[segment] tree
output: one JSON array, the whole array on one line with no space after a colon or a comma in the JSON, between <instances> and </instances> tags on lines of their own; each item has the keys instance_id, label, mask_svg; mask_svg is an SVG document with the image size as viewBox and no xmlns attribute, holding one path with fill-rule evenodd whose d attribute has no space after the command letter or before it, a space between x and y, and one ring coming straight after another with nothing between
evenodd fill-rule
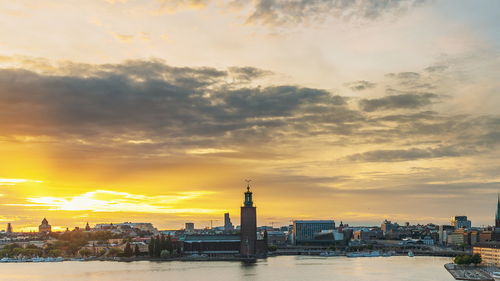
<instances>
[{"instance_id":1,"label":"tree","mask_svg":"<svg viewBox=\"0 0 500 281\"><path fill-rule=\"evenodd\" d=\"M154 247L154 256L156 257L160 257L162 248L161 239L158 235L155 240Z\"/></svg>"},{"instance_id":2,"label":"tree","mask_svg":"<svg viewBox=\"0 0 500 281\"><path fill-rule=\"evenodd\" d=\"M134 254L135 256L139 256L141 254L140 251L139 247L136 243L134 250Z\"/></svg>"},{"instance_id":3,"label":"tree","mask_svg":"<svg viewBox=\"0 0 500 281\"><path fill-rule=\"evenodd\" d=\"M166 250L162 250L160 256L160 257L166 259L164 258L169 258L171 255L170 251Z\"/></svg>"},{"instance_id":4,"label":"tree","mask_svg":"<svg viewBox=\"0 0 500 281\"><path fill-rule=\"evenodd\" d=\"M148 245L148 252L150 257L153 257L155 252L154 250L155 240L154 235L153 238L152 236Z\"/></svg>"},{"instance_id":5,"label":"tree","mask_svg":"<svg viewBox=\"0 0 500 281\"><path fill-rule=\"evenodd\" d=\"M124 250L124 256L127 257L131 257L133 255L133 251L129 242L127 242L125 247Z\"/></svg>"},{"instance_id":6,"label":"tree","mask_svg":"<svg viewBox=\"0 0 500 281\"><path fill-rule=\"evenodd\" d=\"M482 258L480 254L474 254L474 256L473 254L470 260L471 262L472 263L476 265L480 264L482 262Z\"/></svg>"},{"instance_id":7,"label":"tree","mask_svg":"<svg viewBox=\"0 0 500 281\"><path fill-rule=\"evenodd\" d=\"M172 253L173 251L173 245L172 240L170 235L167 235L167 237L165 241L165 248L163 249L167 249L167 250Z\"/></svg>"},{"instance_id":8,"label":"tree","mask_svg":"<svg viewBox=\"0 0 500 281\"><path fill-rule=\"evenodd\" d=\"M476 264L476 265L482 262L482 259L480 255L479 254L478 254L471 255L460 255L455 257L454 262L455 263L459 265L468 265L472 263Z\"/></svg>"},{"instance_id":9,"label":"tree","mask_svg":"<svg viewBox=\"0 0 500 281\"><path fill-rule=\"evenodd\" d=\"M108 256L115 257L119 255L121 252L122 254L122 250L118 248L110 248L108 252Z\"/></svg>"},{"instance_id":10,"label":"tree","mask_svg":"<svg viewBox=\"0 0 500 281\"><path fill-rule=\"evenodd\" d=\"M93 251L87 248L84 248L80 250L79 253L81 256L86 257L92 255L93 252L91 252Z\"/></svg>"},{"instance_id":11,"label":"tree","mask_svg":"<svg viewBox=\"0 0 500 281\"><path fill-rule=\"evenodd\" d=\"M52 249L48 251L48 256L53 257L57 257L61 256L62 252L60 249Z\"/></svg>"}]
</instances>

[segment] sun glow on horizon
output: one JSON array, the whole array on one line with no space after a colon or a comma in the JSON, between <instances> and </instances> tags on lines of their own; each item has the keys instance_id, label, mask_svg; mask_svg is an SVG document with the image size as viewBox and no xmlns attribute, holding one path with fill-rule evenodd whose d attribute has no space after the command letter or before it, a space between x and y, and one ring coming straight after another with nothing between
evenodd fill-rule
<instances>
[{"instance_id":1,"label":"sun glow on horizon","mask_svg":"<svg viewBox=\"0 0 500 281\"><path fill-rule=\"evenodd\" d=\"M194 213L205 214L222 212L218 209L190 208L179 207L178 204L184 201L216 193L212 191L201 191L181 192L170 195L149 196L106 190L97 190L71 197L56 197L46 196L25 198L28 203L10 204L4 204L11 206L41 207L51 211L81 211L104 212L121 212L144 213L176 214L185 213Z\"/></svg>"}]
</instances>

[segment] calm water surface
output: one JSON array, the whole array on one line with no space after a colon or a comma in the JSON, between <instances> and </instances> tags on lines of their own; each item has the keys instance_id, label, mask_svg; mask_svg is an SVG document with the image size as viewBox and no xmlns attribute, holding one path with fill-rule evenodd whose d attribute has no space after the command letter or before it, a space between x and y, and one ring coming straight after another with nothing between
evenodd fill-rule
<instances>
[{"instance_id":1,"label":"calm water surface","mask_svg":"<svg viewBox=\"0 0 500 281\"><path fill-rule=\"evenodd\" d=\"M414 281L449 281L454 280L448 272L443 268L444 263L450 262L450 258L426 257L392 257L360 258L331 257L279 256L260 261L252 265L245 265L239 262L132 262L128 263L118 262L73 262L51 263L6 263L0 264L0 280L19 280L76 281L81 280L104 281L142 281L187 280L191 281L250 280L306 280L371 281L403 280Z\"/></svg>"}]
</instances>

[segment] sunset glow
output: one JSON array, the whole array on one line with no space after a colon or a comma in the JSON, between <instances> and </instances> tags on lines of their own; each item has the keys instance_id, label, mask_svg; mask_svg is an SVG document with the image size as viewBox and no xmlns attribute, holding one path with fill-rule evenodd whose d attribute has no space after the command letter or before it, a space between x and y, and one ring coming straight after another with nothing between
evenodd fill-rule
<instances>
[{"instance_id":1,"label":"sunset glow","mask_svg":"<svg viewBox=\"0 0 500 281\"><path fill-rule=\"evenodd\" d=\"M128 221L149 221L160 229L180 229L189 220L201 228L213 222L219 226L226 211L237 223L246 179L251 178L259 225L277 223L287 226L292 219L333 219L356 225L379 225L384 218L413 223L446 223L452 215L467 214L476 225L491 224L500 184L500 37L498 25L500 2L489 1L478 7L473 1L382 1L386 5L376 5L374 1L348 1L130 0L40 1L18 0L0 3L0 127L0 223L11 222L16 230L33 230L45 216L57 230L90 224Z\"/></svg>"}]
</instances>

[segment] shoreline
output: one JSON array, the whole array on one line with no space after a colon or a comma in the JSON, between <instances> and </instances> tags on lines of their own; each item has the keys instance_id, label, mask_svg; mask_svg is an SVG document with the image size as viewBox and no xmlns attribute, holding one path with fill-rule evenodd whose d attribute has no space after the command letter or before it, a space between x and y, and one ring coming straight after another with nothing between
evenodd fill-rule
<instances>
[{"instance_id":1,"label":"shoreline","mask_svg":"<svg viewBox=\"0 0 500 281\"><path fill-rule=\"evenodd\" d=\"M372 257L349 257L344 254L340 254L331 256L323 256L316 254L291 254L286 253L282 254L273 254L263 257L250 258L232 257L189 257L189 256L170 258L162 258L140 257L107 257L85 258L64 258L64 260L54 261L45 261L35 262L28 260L14 260L2 263L34 263L57 262L65 262L70 261L81 262L96 261L119 262L137 262L141 261L158 262L188 261L196 261L200 262L207 261L236 261L240 262L253 263L259 260L263 260L269 258L281 256L295 256L312 257L331 258L340 257L352 259L357 258L374 258ZM429 253L427 254L415 253L415 257L454 257L450 255L444 255L440 253ZM407 256L407 254L401 253L397 253L390 256L375 256L381 258L398 257Z\"/></svg>"}]
</instances>

